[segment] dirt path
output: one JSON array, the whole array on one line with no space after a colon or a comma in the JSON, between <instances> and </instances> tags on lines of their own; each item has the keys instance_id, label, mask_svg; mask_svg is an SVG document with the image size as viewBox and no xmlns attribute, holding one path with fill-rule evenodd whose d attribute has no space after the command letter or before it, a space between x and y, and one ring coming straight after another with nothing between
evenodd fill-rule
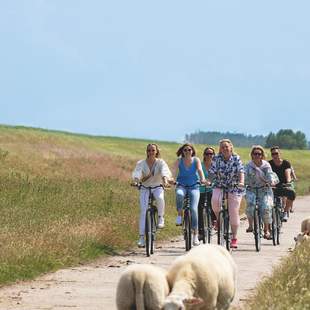
<instances>
[{"instance_id":1,"label":"dirt path","mask_svg":"<svg viewBox=\"0 0 310 310\"><path fill-rule=\"evenodd\" d=\"M90 310L115 309L115 290L120 273L131 263L151 263L167 268L176 257L184 253L184 243L180 238L163 244L159 247L151 258L147 258L142 249L137 249L123 256L112 257L108 259L102 259L90 265L67 269L40 277L33 281L6 287L0 289L0 310L22 310L51 309L56 310L67 309ZM286 255L294 243L293 238L299 231L301 220L310 214L310 197L296 199L295 206L295 212L290 218L288 223L284 224L281 240L281 245L274 247L271 241L263 240L262 249L260 253L255 252L253 234L245 234L246 221L242 221L239 237L239 247L232 254L239 268L238 279L238 292L233 304L239 307L261 278L269 273L274 265L279 262L280 258Z\"/></svg>"}]
</instances>

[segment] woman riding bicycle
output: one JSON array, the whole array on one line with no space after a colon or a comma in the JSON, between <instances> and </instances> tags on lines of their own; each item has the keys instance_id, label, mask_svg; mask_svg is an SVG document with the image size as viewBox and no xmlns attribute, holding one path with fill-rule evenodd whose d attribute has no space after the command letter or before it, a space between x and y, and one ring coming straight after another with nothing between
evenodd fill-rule
<instances>
[{"instance_id":1,"label":"woman riding bicycle","mask_svg":"<svg viewBox=\"0 0 310 310\"><path fill-rule=\"evenodd\" d=\"M154 143L147 145L146 152L147 156L145 160L138 161L132 175L133 180L138 183L142 183L143 186L148 187L154 187L158 186L162 184L167 187L168 181L171 177L171 173L169 167L163 159L160 159L160 151L158 145ZM138 247L145 247L144 235L145 231L145 220L146 210L148 206L149 191L144 188L140 188L140 209L139 232L140 237L138 241ZM164 194L164 189L161 187L159 187L151 190L156 201L156 204L158 212L158 228L164 228L164 211L165 207Z\"/></svg>"},{"instance_id":2,"label":"woman riding bicycle","mask_svg":"<svg viewBox=\"0 0 310 310\"><path fill-rule=\"evenodd\" d=\"M265 185L276 185L279 181L277 175L273 172L271 167L269 163L265 159L265 153L263 147L258 145L252 147L251 152L251 156L252 160L245 166L245 184L248 185L246 192L246 200L247 204L246 213L248 220L249 226L246 230L246 232L253 232L253 218L254 210L256 203L256 187L257 190L260 212L264 225L264 238L269 240L271 237L270 232L270 228L272 220L273 192L271 188Z\"/></svg>"},{"instance_id":3,"label":"woman riding bicycle","mask_svg":"<svg viewBox=\"0 0 310 310\"><path fill-rule=\"evenodd\" d=\"M291 166L290 162L286 160L281 158L281 154L279 146L274 146L270 148L272 158L269 162L271 166L273 171L277 174L280 182L277 184L277 188L275 189L274 194L278 196L286 197L285 212L284 216L282 220L285 222L288 220L288 212L292 209L293 203L296 197L295 191L293 187L286 187L282 186L292 182L291 170Z\"/></svg>"},{"instance_id":4,"label":"woman riding bicycle","mask_svg":"<svg viewBox=\"0 0 310 310\"><path fill-rule=\"evenodd\" d=\"M179 157L175 163L173 171L176 178L177 183L176 192L176 204L178 215L176 219L176 225L182 225L182 212L184 200L187 192L190 200L190 207L192 219L193 237L193 245L199 245L198 234L198 217L197 215L199 198L200 194L199 187L199 183L205 183L206 181L202 169L201 163L198 157L195 156L196 152L193 146L188 143L184 143L178 150L176 154Z\"/></svg>"},{"instance_id":5,"label":"woman riding bicycle","mask_svg":"<svg viewBox=\"0 0 310 310\"><path fill-rule=\"evenodd\" d=\"M244 167L240 158L233 150L233 143L228 139L219 140L219 153L213 157L211 166L209 170L210 178L215 184L212 195L212 208L217 218L218 218L222 203L222 196L223 192L222 187L228 188L228 203L230 222L232 233L231 248L237 248L237 234L240 223L239 211L242 198L244 194L244 189L242 188L244 185Z\"/></svg>"},{"instance_id":6,"label":"woman riding bicycle","mask_svg":"<svg viewBox=\"0 0 310 310\"><path fill-rule=\"evenodd\" d=\"M207 188L207 190L205 185L201 185L203 186L200 186L200 197L198 207L198 219L199 235L203 234L204 227L203 216L203 211L205 199L207 199L208 206L211 208L211 223L216 220L216 217L211 207L212 188ZM215 154L215 150L211 147L206 147L203 152L203 159L202 164L201 162L203 172L206 179L208 179L209 172L208 172L211 166L212 160Z\"/></svg>"}]
</instances>

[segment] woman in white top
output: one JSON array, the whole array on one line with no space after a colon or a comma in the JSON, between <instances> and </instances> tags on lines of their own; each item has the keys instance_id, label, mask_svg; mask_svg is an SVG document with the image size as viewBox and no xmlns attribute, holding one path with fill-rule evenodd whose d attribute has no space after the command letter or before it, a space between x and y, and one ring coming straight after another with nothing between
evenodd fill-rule
<instances>
[{"instance_id":1,"label":"woman in white top","mask_svg":"<svg viewBox=\"0 0 310 310\"><path fill-rule=\"evenodd\" d=\"M161 185L168 186L168 181L171 177L171 173L169 167L163 159L160 159L160 151L158 145L154 143L147 145L146 152L147 156L145 160L141 160L137 162L136 166L132 174L132 177L135 182L141 182L143 186L148 187L153 187ZM145 220L146 210L148 205L149 191L142 187L140 190L140 209L139 232L140 237L138 241L138 247L145 247L144 235L145 231ZM164 228L164 212L165 206L164 195L164 191L162 187L159 187L151 190L156 201L158 212L158 228Z\"/></svg>"}]
</instances>

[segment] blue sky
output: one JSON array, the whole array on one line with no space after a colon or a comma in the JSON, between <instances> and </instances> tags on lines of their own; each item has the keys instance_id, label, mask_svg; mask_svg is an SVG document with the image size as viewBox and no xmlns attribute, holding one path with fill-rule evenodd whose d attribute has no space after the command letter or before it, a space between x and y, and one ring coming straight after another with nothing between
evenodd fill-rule
<instances>
[{"instance_id":1,"label":"blue sky","mask_svg":"<svg viewBox=\"0 0 310 310\"><path fill-rule=\"evenodd\" d=\"M43 0L1 0L0 5L0 124L22 125L90 134L181 141L186 134L199 130L240 132L248 134L264 134L284 128L303 131L310 141L309 105L310 101L310 34L310 1L206 1L167 1Z\"/></svg>"}]
</instances>

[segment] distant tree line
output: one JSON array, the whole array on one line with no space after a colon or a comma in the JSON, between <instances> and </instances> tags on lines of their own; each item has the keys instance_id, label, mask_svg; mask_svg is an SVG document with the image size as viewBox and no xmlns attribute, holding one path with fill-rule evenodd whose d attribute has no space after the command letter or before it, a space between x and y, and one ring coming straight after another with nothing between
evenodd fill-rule
<instances>
[{"instance_id":1,"label":"distant tree line","mask_svg":"<svg viewBox=\"0 0 310 310\"><path fill-rule=\"evenodd\" d=\"M291 149L305 149L309 148L309 143L306 139L306 137L304 133L300 131L298 131L294 132L293 130L289 129L281 129L275 134L271 132L269 134L266 139L266 143L265 145L266 147L270 147L274 145L278 145L280 148Z\"/></svg>"},{"instance_id":2,"label":"distant tree line","mask_svg":"<svg viewBox=\"0 0 310 310\"><path fill-rule=\"evenodd\" d=\"M295 132L290 129L281 129L276 133L270 132L267 136L259 135L247 135L240 133L235 133L227 132L223 133L215 131L200 131L193 133L185 135L185 141L196 144L200 144L217 145L219 141L224 138L230 139L235 146L240 147L248 147L259 144L268 148L272 146L276 145L284 149L310 149L310 142L308 142L304 133L300 131Z\"/></svg>"},{"instance_id":3,"label":"distant tree line","mask_svg":"<svg viewBox=\"0 0 310 310\"><path fill-rule=\"evenodd\" d=\"M266 137L262 135L254 135L256 136L241 134L243 133L235 133L227 132L223 133L215 131L206 132L202 131L199 131L194 133L185 135L185 140L191 143L198 144L202 144L217 145L219 141L224 138L230 139L235 146L240 147L244 147L251 146L255 144L265 145L266 141Z\"/></svg>"}]
</instances>

